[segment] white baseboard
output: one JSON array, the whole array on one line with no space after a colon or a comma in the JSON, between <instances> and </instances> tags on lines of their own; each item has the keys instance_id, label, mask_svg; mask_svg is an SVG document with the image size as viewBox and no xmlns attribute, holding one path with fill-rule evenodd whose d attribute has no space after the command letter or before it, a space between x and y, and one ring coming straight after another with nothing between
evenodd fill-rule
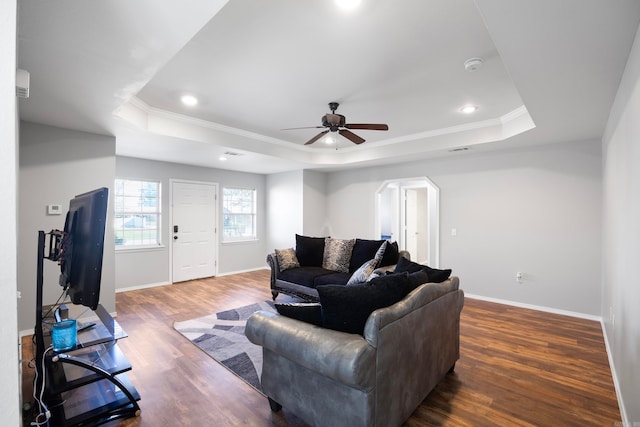
<instances>
[{"instance_id":1,"label":"white baseboard","mask_svg":"<svg viewBox=\"0 0 640 427\"><path fill-rule=\"evenodd\" d=\"M244 270L241 270L229 272L220 273L219 272L218 277L220 277L237 274L250 272L262 270L268 270L271 268L267 267L259 267L257 268L248 269Z\"/></svg>"},{"instance_id":2,"label":"white baseboard","mask_svg":"<svg viewBox=\"0 0 640 427\"><path fill-rule=\"evenodd\" d=\"M157 283L148 284L142 285L134 286L123 288L118 288L114 291L117 293L130 291L144 289L156 287L160 286L164 286L172 284L171 282L159 282Z\"/></svg>"},{"instance_id":3,"label":"white baseboard","mask_svg":"<svg viewBox=\"0 0 640 427\"><path fill-rule=\"evenodd\" d=\"M620 386L619 381L617 376L609 342L604 322L604 320L601 320L601 326L610 368L615 390L622 420L622 426L631 426L632 424L628 419L626 409L622 398Z\"/></svg>"},{"instance_id":4,"label":"white baseboard","mask_svg":"<svg viewBox=\"0 0 640 427\"><path fill-rule=\"evenodd\" d=\"M517 302L495 298L465 293L465 297L512 306L557 314L601 322L603 317L594 315L570 311L540 306Z\"/></svg>"}]
</instances>

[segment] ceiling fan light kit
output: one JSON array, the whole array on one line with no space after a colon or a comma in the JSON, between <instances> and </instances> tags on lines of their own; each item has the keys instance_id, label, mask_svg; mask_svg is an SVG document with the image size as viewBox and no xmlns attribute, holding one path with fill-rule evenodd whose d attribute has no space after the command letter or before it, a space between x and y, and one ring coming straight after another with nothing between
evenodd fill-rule
<instances>
[{"instance_id":1,"label":"ceiling fan light kit","mask_svg":"<svg viewBox=\"0 0 640 427\"><path fill-rule=\"evenodd\" d=\"M331 112L324 115L321 119L322 126L317 126L298 128L294 128L282 129L287 130L313 128L329 128L321 132L306 142L305 145L311 145L326 134L330 132L335 132L348 139L355 144L360 144L367 141L349 130L349 129L372 130L388 131L388 124L354 124L346 123L346 119L344 115L334 113L339 106L339 102L330 102L329 105Z\"/></svg>"}]
</instances>

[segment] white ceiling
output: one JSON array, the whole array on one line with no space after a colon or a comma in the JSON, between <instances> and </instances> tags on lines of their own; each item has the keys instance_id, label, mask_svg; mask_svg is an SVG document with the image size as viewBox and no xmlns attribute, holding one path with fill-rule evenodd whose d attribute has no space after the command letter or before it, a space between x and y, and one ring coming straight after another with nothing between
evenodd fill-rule
<instances>
[{"instance_id":1,"label":"white ceiling","mask_svg":"<svg viewBox=\"0 0 640 427\"><path fill-rule=\"evenodd\" d=\"M151 0L92 2L78 0L36 1L19 1L18 65L31 73L30 98L20 100L21 120L116 136L116 154L267 174L301 168L336 169L447 155L465 155L450 149L492 150L515 146L601 138L640 18L640 3L636 0L401 0L363 0L359 9L346 13L329 0L193 0L187 3ZM357 146L339 136L337 148L320 140L308 147L303 144L323 129L281 130L293 127L318 126L331 101L341 102L338 111L352 123L388 123L389 131L354 130L368 142ZM465 72L463 62L472 57L483 57L484 65L474 73ZM188 92L200 99L197 107L184 107L178 98ZM467 103L478 106L478 112L467 116L458 110ZM225 152L234 152L225 163L218 159Z\"/></svg>"}]
</instances>

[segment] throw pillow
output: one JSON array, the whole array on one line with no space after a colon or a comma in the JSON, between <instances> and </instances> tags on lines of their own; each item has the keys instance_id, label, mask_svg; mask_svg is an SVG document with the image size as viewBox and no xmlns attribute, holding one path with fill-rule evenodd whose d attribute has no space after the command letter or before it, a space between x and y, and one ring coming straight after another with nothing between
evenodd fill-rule
<instances>
[{"instance_id":1,"label":"throw pillow","mask_svg":"<svg viewBox=\"0 0 640 427\"><path fill-rule=\"evenodd\" d=\"M377 262L377 264L379 264L383 257L388 243L387 241L384 241L380 246L376 252L374 256L374 258Z\"/></svg>"},{"instance_id":2,"label":"throw pillow","mask_svg":"<svg viewBox=\"0 0 640 427\"><path fill-rule=\"evenodd\" d=\"M320 303L275 303L275 307L279 314L288 317L318 326L322 326L322 312Z\"/></svg>"},{"instance_id":3,"label":"throw pillow","mask_svg":"<svg viewBox=\"0 0 640 427\"><path fill-rule=\"evenodd\" d=\"M417 272L424 269L427 273L429 277L429 281L433 283L439 283L447 280L450 276L453 270L449 269L441 270L432 268L428 266L419 264L409 260L403 257L400 257L396 266L394 270L395 273L403 272L407 272L412 273Z\"/></svg>"},{"instance_id":4,"label":"throw pillow","mask_svg":"<svg viewBox=\"0 0 640 427\"><path fill-rule=\"evenodd\" d=\"M408 274L409 280L409 287L408 292L412 291L422 284L429 283L431 280L425 268L416 272ZM395 274L400 274L399 272Z\"/></svg>"},{"instance_id":5,"label":"throw pillow","mask_svg":"<svg viewBox=\"0 0 640 427\"><path fill-rule=\"evenodd\" d=\"M364 282L368 281L370 275L372 274L376 267L378 262L375 258L366 262L355 271L351 276L345 285L350 285Z\"/></svg>"},{"instance_id":6,"label":"throw pillow","mask_svg":"<svg viewBox=\"0 0 640 427\"><path fill-rule=\"evenodd\" d=\"M293 248L286 249L281 249L283 250L276 249L275 252L280 272L293 268L300 267L300 264L296 256L296 254Z\"/></svg>"},{"instance_id":7,"label":"throw pillow","mask_svg":"<svg viewBox=\"0 0 640 427\"><path fill-rule=\"evenodd\" d=\"M386 241L384 240L369 240L357 238L354 245L350 262L349 272L353 272L366 262L371 259L375 258L376 253L379 249Z\"/></svg>"},{"instance_id":8,"label":"throw pillow","mask_svg":"<svg viewBox=\"0 0 640 427\"><path fill-rule=\"evenodd\" d=\"M321 267L323 260L325 241L325 237L309 237L296 234L296 255L301 266L310 266Z\"/></svg>"},{"instance_id":9,"label":"throw pillow","mask_svg":"<svg viewBox=\"0 0 640 427\"><path fill-rule=\"evenodd\" d=\"M374 310L392 305L399 301L406 296L409 282L408 274L397 274L380 277L358 286L329 285L317 286L322 310L323 327L354 334L363 334L365 324L369 316Z\"/></svg>"},{"instance_id":10,"label":"throw pillow","mask_svg":"<svg viewBox=\"0 0 640 427\"><path fill-rule=\"evenodd\" d=\"M398 262L399 256L399 250L397 242L393 242L387 244L384 254L380 263L379 264L380 267L394 265Z\"/></svg>"},{"instance_id":11,"label":"throw pillow","mask_svg":"<svg viewBox=\"0 0 640 427\"><path fill-rule=\"evenodd\" d=\"M322 267L326 269L338 272L348 273L351 256L354 244L355 244L355 239L345 240L347 239L341 239L325 238L324 254L322 263Z\"/></svg>"},{"instance_id":12,"label":"throw pillow","mask_svg":"<svg viewBox=\"0 0 640 427\"><path fill-rule=\"evenodd\" d=\"M378 270L374 270L370 276L368 277L367 281L371 281L372 279L380 277L385 276L388 272Z\"/></svg>"}]
</instances>

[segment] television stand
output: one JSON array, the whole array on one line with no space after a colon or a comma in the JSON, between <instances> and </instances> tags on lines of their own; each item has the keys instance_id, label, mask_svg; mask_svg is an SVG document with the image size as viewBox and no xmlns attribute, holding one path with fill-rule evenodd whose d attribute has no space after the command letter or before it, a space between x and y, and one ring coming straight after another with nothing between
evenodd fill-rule
<instances>
[{"instance_id":1,"label":"television stand","mask_svg":"<svg viewBox=\"0 0 640 427\"><path fill-rule=\"evenodd\" d=\"M68 426L95 425L116 419L140 415L140 408L137 402L141 397L128 378L126 372L132 369L131 365L117 345L117 340L127 336L124 332L104 308L99 305L95 312L98 316L90 321L96 326L78 334L78 344L76 349L61 353L49 352L44 356L47 376L47 404L51 413L51 426Z\"/></svg>"},{"instance_id":2,"label":"television stand","mask_svg":"<svg viewBox=\"0 0 640 427\"><path fill-rule=\"evenodd\" d=\"M131 365L117 345L117 341L128 336L105 308L98 304L88 322L95 325L78 333L77 344L73 349L63 352L54 352L50 347L52 337L43 332L43 281L44 259L55 260L51 255L51 244L49 256L45 257L46 234L39 230L38 239L36 310L36 323L35 330L36 352L35 362L38 379L45 378L44 384L40 379L34 386L36 395L42 396L42 400L49 410L50 416L46 425L53 427L86 426L97 425L116 419L137 416L141 413L138 403L140 395L128 379L126 372L132 369Z\"/></svg>"}]
</instances>

